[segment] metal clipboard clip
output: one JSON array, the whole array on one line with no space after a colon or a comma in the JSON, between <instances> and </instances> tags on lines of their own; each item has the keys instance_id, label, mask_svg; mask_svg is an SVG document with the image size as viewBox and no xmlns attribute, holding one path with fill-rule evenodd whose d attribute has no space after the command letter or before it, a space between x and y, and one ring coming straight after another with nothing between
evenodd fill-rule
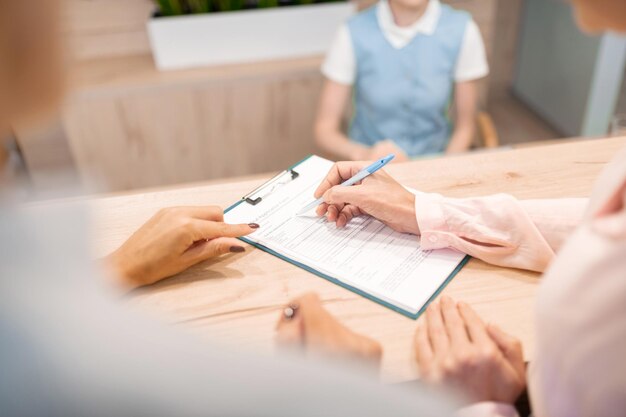
<instances>
[{"instance_id":1,"label":"metal clipboard clip","mask_svg":"<svg viewBox=\"0 0 626 417\"><path fill-rule=\"evenodd\" d=\"M281 172L274 177L251 192L241 199L252 205L256 205L268 196L278 189L299 177L300 174L292 169L289 169Z\"/></svg>"}]
</instances>

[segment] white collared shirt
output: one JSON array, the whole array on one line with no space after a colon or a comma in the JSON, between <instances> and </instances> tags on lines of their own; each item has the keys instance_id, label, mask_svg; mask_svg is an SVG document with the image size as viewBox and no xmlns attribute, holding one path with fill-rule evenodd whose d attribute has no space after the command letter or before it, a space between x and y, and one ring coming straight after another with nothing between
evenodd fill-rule
<instances>
[{"instance_id":1,"label":"white collared shirt","mask_svg":"<svg viewBox=\"0 0 626 417\"><path fill-rule=\"evenodd\" d=\"M387 0L381 0L377 6L376 14L379 25L385 37L394 48L400 49L407 45L417 34L431 35L435 32L441 13L441 6L439 0L430 0L422 17L413 24L406 27L401 27L396 24L390 7ZM322 66L322 72L328 79L343 84L352 85L356 77L357 65L350 33L348 27L345 23L338 31ZM483 40L478 25L471 19L465 31L462 45L455 70L454 81L459 82L470 81L486 76L489 72Z\"/></svg>"}]
</instances>

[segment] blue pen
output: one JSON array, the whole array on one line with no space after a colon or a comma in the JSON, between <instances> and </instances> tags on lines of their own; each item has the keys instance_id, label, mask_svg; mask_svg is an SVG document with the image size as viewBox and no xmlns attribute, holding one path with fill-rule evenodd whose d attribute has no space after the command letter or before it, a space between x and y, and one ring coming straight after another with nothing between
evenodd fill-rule
<instances>
[{"instance_id":1,"label":"blue pen","mask_svg":"<svg viewBox=\"0 0 626 417\"><path fill-rule=\"evenodd\" d=\"M351 186L377 171L382 168L392 160L395 156L394 154L390 154L385 157L376 161L369 166L363 169L351 178L342 183L341 186ZM297 214L298 216L307 212L313 208L318 206L324 201L323 198L320 198L302 208Z\"/></svg>"}]
</instances>

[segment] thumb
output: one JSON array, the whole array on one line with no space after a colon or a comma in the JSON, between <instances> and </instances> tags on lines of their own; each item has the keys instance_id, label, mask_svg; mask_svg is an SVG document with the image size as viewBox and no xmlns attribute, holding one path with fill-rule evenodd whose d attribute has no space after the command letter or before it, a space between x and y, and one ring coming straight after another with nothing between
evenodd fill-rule
<instances>
[{"instance_id":1,"label":"thumb","mask_svg":"<svg viewBox=\"0 0 626 417\"><path fill-rule=\"evenodd\" d=\"M355 185L353 186L337 186L333 187L324 193L323 198L325 203L344 207L342 206L345 204L350 204L359 207L364 200L364 193L361 185Z\"/></svg>"},{"instance_id":2,"label":"thumb","mask_svg":"<svg viewBox=\"0 0 626 417\"><path fill-rule=\"evenodd\" d=\"M256 223L245 224L229 224L222 222L217 222L193 219L191 222L192 227L190 230L193 240L213 239L223 237L238 237L250 234L260 227Z\"/></svg>"},{"instance_id":3,"label":"thumb","mask_svg":"<svg viewBox=\"0 0 626 417\"><path fill-rule=\"evenodd\" d=\"M519 340L501 330L498 326L491 324L487 325L487 332L509 362L516 366L521 363L522 371L524 364L522 347Z\"/></svg>"}]
</instances>

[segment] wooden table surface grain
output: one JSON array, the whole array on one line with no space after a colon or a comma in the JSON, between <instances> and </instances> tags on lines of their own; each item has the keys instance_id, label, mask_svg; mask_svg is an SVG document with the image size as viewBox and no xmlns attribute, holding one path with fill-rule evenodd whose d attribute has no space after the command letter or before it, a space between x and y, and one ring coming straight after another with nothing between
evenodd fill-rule
<instances>
[{"instance_id":1,"label":"wooden table surface grain","mask_svg":"<svg viewBox=\"0 0 626 417\"><path fill-rule=\"evenodd\" d=\"M132 292L126 299L131 306L156 314L162 319L184 326L197 335L222 343L261 352L271 352L274 346L275 324L283 305L291 298L308 291L319 292L326 308L350 328L380 341L384 347L382 379L388 382L404 381L416 377L413 348L414 321L257 249L248 247L246 252L203 263L183 273L152 286ZM507 192L521 199L589 196L595 179L608 161L626 144L626 138L611 138L501 151L478 153L439 159L429 159L388 166L388 171L404 185L428 192L435 192L454 197L465 197ZM273 174L258 177L190 185L89 199L93 217L95 255L102 256L114 250L136 229L161 207L187 205L212 205L229 206ZM533 302L541 279L539 274L526 271L494 267L473 258L442 292L472 305L485 320L497 324L523 341L527 360L533 358Z\"/></svg>"}]
</instances>

